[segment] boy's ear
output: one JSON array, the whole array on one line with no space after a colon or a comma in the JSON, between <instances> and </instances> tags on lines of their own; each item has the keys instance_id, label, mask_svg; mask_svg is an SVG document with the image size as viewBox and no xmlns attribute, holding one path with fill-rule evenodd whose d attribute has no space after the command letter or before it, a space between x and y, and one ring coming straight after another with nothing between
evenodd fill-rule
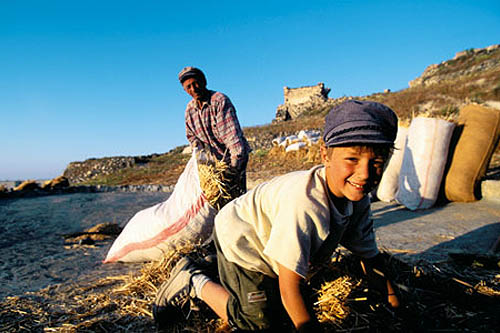
<instances>
[{"instance_id":1,"label":"boy's ear","mask_svg":"<svg viewBox=\"0 0 500 333\"><path fill-rule=\"evenodd\" d=\"M322 163L325 164L329 162L328 150L326 146L322 145L321 144L320 150L320 154Z\"/></svg>"}]
</instances>

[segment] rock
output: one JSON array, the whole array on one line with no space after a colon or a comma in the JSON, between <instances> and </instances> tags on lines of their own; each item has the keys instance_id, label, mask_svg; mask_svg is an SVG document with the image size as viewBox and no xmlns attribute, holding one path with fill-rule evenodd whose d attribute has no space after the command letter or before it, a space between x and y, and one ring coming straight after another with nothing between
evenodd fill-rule
<instances>
[{"instance_id":1,"label":"rock","mask_svg":"<svg viewBox=\"0 0 500 333\"><path fill-rule=\"evenodd\" d=\"M31 191L33 190L40 189L40 187L38 183L34 180L26 180L16 187L15 186L14 191Z\"/></svg>"},{"instance_id":2,"label":"rock","mask_svg":"<svg viewBox=\"0 0 500 333\"><path fill-rule=\"evenodd\" d=\"M78 242L79 245L94 245L95 243L95 241L90 237L85 237L81 239Z\"/></svg>"},{"instance_id":3,"label":"rock","mask_svg":"<svg viewBox=\"0 0 500 333\"><path fill-rule=\"evenodd\" d=\"M112 239L119 235L122 229L118 224L106 222L98 224L93 227L89 228L82 232L79 232L63 235L66 244L93 245L98 241L103 241L107 240Z\"/></svg>"},{"instance_id":4,"label":"rock","mask_svg":"<svg viewBox=\"0 0 500 333\"><path fill-rule=\"evenodd\" d=\"M500 201L500 180L485 180L481 182L481 189L482 199Z\"/></svg>"},{"instance_id":5,"label":"rock","mask_svg":"<svg viewBox=\"0 0 500 333\"><path fill-rule=\"evenodd\" d=\"M500 110L500 101L486 101L484 104L485 106L493 108L498 109Z\"/></svg>"},{"instance_id":6,"label":"rock","mask_svg":"<svg viewBox=\"0 0 500 333\"><path fill-rule=\"evenodd\" d=\"M190 145L187 146L183 149L182 154L188 155L192 153L192 149Z\"/></svg>"},{"instance_id":7,"label":"rock","mask_svg":"<svg viewBox=\"0 0 500 333\"><path fill-rule=\"evenodd\" d=\"M51 180L45 181L41 187L41 188L45 190L54 190L69 187L69 181L66 177L62 176L59 176Z\"/></svg>"},{"instance_id":8,"label":"rock","mask_svg":"<svg viewBox=\"0 0 500 333\"><path fill-rule=\"evenodd\" d=\"M113 173L119 170L132 167L138 164L144 164L147 157L126 157L120 156L118 157L112 157L96 159L94 158L86 160L82 162L71 162L66 169L63 174L71 183L75 183L90 180L100 175L105 175Z\"/></svg>"},{"instance_id":9,"label":"rock","mask_svg":"<svg viewBox=\"0 0 500 333\"><path fill-rule=\"evenodd\" d=\"M121 233L122 229L118 224L114 223L104 222L106 223L101 223L94 226L85 230L87 232L99 233L109 235L118 235Z\"/></svg>"}]
</instances>

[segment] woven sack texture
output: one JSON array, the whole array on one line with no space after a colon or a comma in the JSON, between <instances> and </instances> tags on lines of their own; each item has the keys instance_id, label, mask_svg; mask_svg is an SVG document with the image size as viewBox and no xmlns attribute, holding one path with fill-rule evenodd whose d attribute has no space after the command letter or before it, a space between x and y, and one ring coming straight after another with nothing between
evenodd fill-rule
<instances>
[{"instance_id":1,"label":"woven sack texture","mask_svg":"<svg viewBox=\"0 0 500 333\"><path fill-rule=\"evenodd\" d=\"M460 202L468 202L480 199L480 182L485 173L490 160L498 142L500 134L500 110L493 109L474 104L466 106L460 110L456 131L458 140L454 149L449 169L445 177L445 195L448 200Z\"/></svg>"}]
</instances>

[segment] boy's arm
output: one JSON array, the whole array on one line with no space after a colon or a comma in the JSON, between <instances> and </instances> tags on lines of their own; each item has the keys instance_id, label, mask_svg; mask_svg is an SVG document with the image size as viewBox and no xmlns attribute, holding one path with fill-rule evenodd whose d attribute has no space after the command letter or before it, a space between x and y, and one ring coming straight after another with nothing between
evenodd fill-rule
<instances>
[{"instance_id":1,"label":"boy's arm","mask_svg":"<svg viewBox=\"0 0 500 333\"><path fill-rule=\"evenodd\" d=\"M318 324L315 318L308 312L301 290L301 283L303 282L303 278L295 272L288 269L280 264L279 264L279 284L281 297L284 307L296 328L300 332L317 332Z\"/></svg>"},{"instance_id":2,"label":"boy's arm","mask_svg":"<svg viewBox=\"0 0 500 333\"><path fill-rule=\"evenodd\" d=\"M383 293L387 293L387 300L390 305L394 308L399 307L400 303L390 280L385 274L386 270L386 262L381 253L378 253L375 257L368 259L362 259L361 264L364 274L370 279L374 280L383 281L382 285L377 286Z\"/></svg>"}]
</instances>

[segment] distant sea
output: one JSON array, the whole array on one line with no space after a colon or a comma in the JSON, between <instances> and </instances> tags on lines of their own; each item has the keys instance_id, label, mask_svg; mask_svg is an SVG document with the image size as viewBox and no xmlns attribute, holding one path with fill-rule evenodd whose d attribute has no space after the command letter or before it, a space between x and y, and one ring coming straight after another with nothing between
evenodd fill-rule
<instances>
[{"instance_id":1,"label":"distant sea","mask_svg":"<svg viewBox=\"0 0 500 333\"><path fill-rule=\"evenodd\" d=\"M52 195L28 198L0 199L0 281L0 299L9 296L20 295L28 291L35 291L52 284L66 283L91 280L106 276L123 274L140 268L139 264L125 264L119 263L101 264L113 241L90 246L74 245L65 244L62 235L82 231L97 224L105 222L113 222L124 226L136 212L168 199L169 193L161 192L111 192L109 193L83 193Z\"/></svg>"}]
</instances>

